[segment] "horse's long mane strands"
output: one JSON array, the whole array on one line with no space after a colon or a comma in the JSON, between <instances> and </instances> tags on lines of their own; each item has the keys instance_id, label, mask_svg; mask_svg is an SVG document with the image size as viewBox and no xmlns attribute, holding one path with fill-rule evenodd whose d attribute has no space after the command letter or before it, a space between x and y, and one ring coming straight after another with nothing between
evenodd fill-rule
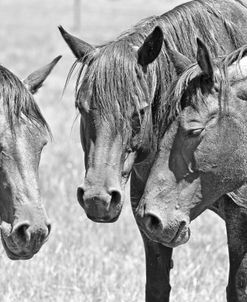
<instances>
[{"instance_id":1,"label":"horse's long mane strands","mask_svg":"<svg viewBox=\"0 0 247 302\"><path fill-rule=\"evenodd\" d=\"M182 98L186 90L189 88L190 103L196 107L197 105L196 101L200 100L203 101L203 95L201 89L202 88L201 84L200 79L203 75L201 70L198 64L194 63L174 82L166 94L166 98L168 101L161 107L163 118L161 125L161 131L160 135L162 136L175 118L178 116L182 109ZM240 48L227 55L221 57L215 60L214 64L218 67L221 73L220 79L214 79L220 83L219 104L222 108L222 102L226 110L228 102L229 86L230 84L228 78L228 67L235 63L238 64L243 57L247 55L247 45L245 45Z\"/></svg>"},{"instance_id":2,"label":"horse's long mane strands","mask_svg":"<svg viewBox=\"0 0 247 302\"><path fill-rule=\"evenodd\" d=\"M33 97L29 92L24 85L14 74L4 67L0 65L0 98L3 103L3 106L6 111L7 117L11 130L14 132L14 126L16 121L18 121L24 117L29 120L45 127L50 134L50 129Z\"/></svg>"},{"instance_id":3,"label":"horse's long mane strands","mask_svg":"<svg viewBox=\"0 0 247 302\"><path fill-rule=\"evenodd\" d=\"M228 74L228 67L232 65L233 64L239 64L240 60L247 55L247 45L245 45L231 53L230 54L223 57L220 63L219 69L221 73L221 89L219 97L219 99L220 107L223 102L223 104L225 110L228 106L229 96L230 84Z\"/></svg>"},{"instance_id":4,"label":"horse's long mane strands","mask_svg":"<svg viewBox=\"0 0 247 302\"><path fill-rule=\"evenodd\" d=\"M175 81L172 84L163 97L165 97L167 101L160 107L161 114L163 118L160 124L160 137L164 134L167 129L182 110L182 98L185 92L189 86L191 91L190 96L190 103L196 105L195 102L199 96L201 100L200 86L197 80L202 74L202 72L198 64L194 63ZM192 86L192 80L196 84Z\"/></svg>"},{"instance_id":5,"label":"horse's long mane strands","mask_svg":"<svg viewBox=\"0 0 247 302\"><path fill-rule=\"evenodd\" d=\"M237 63L239 63L240 60L247 55L247 45L245 45L231 53L226 56L225 55L222 59L222 64L224 69L227 69L228 67L236 62Z\"/></svg>"},{"instance_id":6,"label":"horse's long mane strands","mask_svg":"<svg viewBox=\"0 0 247 302\"><path fill-rule=\"evenodd\" d=\"M163 95L173 80L176 76L174 67L164 47L162 48L161 53L156 61L148 66L147 72L144 76L137 62L137 49L142 45L145 39L155 26L159 26L162 28L165 38L171 46L192 60L195 56L197 48L196 39L191 39L192 36L203 38L203 40L209 47L212 54L222 55L225 51L222 41L222 30L229 36L232 44L235 48L240 47L243 43L243 38L241 34L237 29L235 24L224 18L213 0L195 0L195 1L184 4L160 16L154 16L143 20L131 29L118 37L117 39L99 47L92 53L87 54L81 69L83 70L87 66L86 71L80 73L77 80L76 91L76 103L78 107L83 106L85 98L96 105L103 117L108 121L113 123L116 129L121 129L121 121L123 121L126 128L131 124L131 112L140 107L140 102L146 102L152 105L153 125L157 127L162 116L160 109L163 101ZM150 90L150 84L154 82L154 78L156 82L155 88L154 101L148 93ZM242 5L242 1L232 1L237 2ZM133 110L129 110L131 105Z\"/></svg>"},{"instance_id":7,"label":"horse's long mane strands","mask_svg":"<svg viewBox=\"0 0 247 302\"><path fill-rule=\"evenodd\" d=\"M136 51L133 46L140 46L144 39L137 35L135 39L131 36L123 36L119 40L100 47L94 55L93 59L89 55L85 64L88 66L83 74L83 79L79 75L77 82L77 106L80 107L80 103L87 99L96 104L102 116L109 122L113 122L117 129L121 130L121 121L130 119L129 112L130 106L138 112L141 105L139 102L143 102L150 103L150 96L148 95L150 82L142 75L141 68L137 63ZM155 65L151 68L150 73L154 74ZM118 111L122 116L115 115ZM115 119L109 119L109 116L113 116Z\"/></svg>"}]
</instances>

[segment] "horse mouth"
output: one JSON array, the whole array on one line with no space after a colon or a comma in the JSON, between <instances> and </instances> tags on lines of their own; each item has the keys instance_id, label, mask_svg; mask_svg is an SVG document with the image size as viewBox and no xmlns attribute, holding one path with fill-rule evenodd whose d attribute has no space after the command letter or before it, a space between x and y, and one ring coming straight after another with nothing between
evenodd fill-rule
<instances>
[{"instance_id":1,"label":"horse mouth","mask_svg":"<svg viewBox=\"0 0 247 302\"><path fill-rule=\"evenodd\" d=\"M32 258L38 251L39 250L30 252L32 253L23 252L17 253L11 249L9 245L8 246L8 241L5 237L2 231L1 232L1 240L4 248L8 257L12 260L27 260Z\"/></svg>"},{"instance_id":2,"label":"horse mouth","mask_svg":"<svg viewBox=\"0 0 247 302\"><path fill-rule=\"evenodd\" d=\"M120 215L120 212L119 214L112 218L113 217L107 216L103 217L103 218L91 216L92 215L87 214L87 217L94 222L99 223L113 223L118 220L118 219Z\"/></svg>"},{"instance_id":3,"label":"horse mouth","mask_svg":"<svg viewBox=\"0 0 247 302\"><path fill-rule=\"evenodd\" d=\"M162 244L162 245L170 248L174 248L180 245L184 244L189 240L190 236L190 228L185 226L180 226L175 234L175 236L170 240L172 241L167 241L162 238L162 236L154 236L154 234L151 234L147 233L144 229L144 232L149 239L155 242Z\"/></svg>"},{"instance_id":4,"label":"horse mouth","mask_svg":"<svg viewBox=\"0 0 247 302\"><path fill-rule=\"evenodd\" d=\"M183 226L181 225L178 229L173 239L168 243L164 244L162 242L162 244L173 248L186 243L189 239L190 237L190 228L185 226Z\"/></svg>"}]
</instances>

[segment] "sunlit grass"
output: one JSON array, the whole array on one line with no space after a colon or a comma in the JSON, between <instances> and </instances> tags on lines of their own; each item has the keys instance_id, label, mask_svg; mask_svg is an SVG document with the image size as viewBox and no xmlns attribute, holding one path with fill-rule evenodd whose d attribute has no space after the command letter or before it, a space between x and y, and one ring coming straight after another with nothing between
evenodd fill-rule
<instances>
[{"instance_id":1,"label":"sunlit grass","mask_svg":"<svg viewBox=\"0 0 247 302\"><path fill-rule=\"evenodd\" d=\"M25 262L21 261L15 262L9 260L1 247L0 252L1 270L0 285L1 302L28 302L32 301L71 302L135 302L144 301L144 285L145 281L144 252L141 238L133 219L129 204L126 202L122 215L116 223L108 225L95 224L87 219L76 200L76 187L82 181L83 171L83 157L79 141L78 124L74 107L73 84L69 85L61 101L61 94L67 73L73 62L73 58L55 27L60 24L72 32L72 1L58 0L29 1L25 0L2 0L0 4L0 39L1 43L0 62L23 78L35 69L47 63L57 55L62 54L63 58L36 97L53 131L53 140L46 148L42 157L40 177L42 196L53 225L50 239L32 260ZM225 290L228 266L225 231L223 222L212 213L204 213L192 226L192 235L189 243L176 249L174 253L175 266L172 272L172 302L220 302L225 301ZM141 19L149 15L162 13L181 1L109 0L83 2L83 12L81 37L95 44L109 40Z\"/></svg>"}]
</instances>

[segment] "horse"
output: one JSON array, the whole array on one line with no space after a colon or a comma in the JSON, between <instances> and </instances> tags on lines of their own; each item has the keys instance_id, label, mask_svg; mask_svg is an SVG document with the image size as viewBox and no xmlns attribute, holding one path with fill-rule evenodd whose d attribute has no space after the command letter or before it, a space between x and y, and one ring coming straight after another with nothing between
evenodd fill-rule
<instances>
[{"instance_id":1,"label":"horse","mask_svg":"<svg viewBox=\"0 0 247 302\"><path fill-rule=\"evenodd\" d=\"M228 219L230 206L234 214L230 217L230 222L226 219L227 228L233 228L227 238L232 251L231 260L235 270L230 272L230 278L235 284L235 296L231 295L230 301L242 302L247 300L247 265L247 242L245 232L247 217L247 188L245 184L247 180L247 104L247 45L222 58L213 59L205 44L198 39L197 63L187 65L189 59L176 51L173 56L180 68L181 75L173 84L166 97L167 101L162 111L164 118L161 123L159 144L154 163L149 175L143 195L137 210L137 214L140 218L139 224L142 225L142 230L151 239L168 246L174 247L187 242L190 237L189 223L206 209L212 207L215 201L221 200L221 213ZM152 213L148 220L154 219L154 222L144 223L142 217L148 213ZM228 200L232 198L239 205L242 218L239 217L239 208ZM229 199L222 198L229 193ZM240 225L236 220L240 220Z\"/></svg>"},{"instance_id":2,"label":"horse","mask_svg":"<svg viewBox=\"0 0 247 302\"><path fill-rule=\"evenodd\" d=\"M8 69L0 65L0 157L0 226L2 243L8 257L13 260L24 260L32 258L40 249L48 238L51 228L51 224L41 201L38 180L38 170L42 149L47 144L50 131L49 127L34 99L34 95L39 89L61 57L60 55L49 64L37 70L29 75L25 80L21 80Z\"/></svg>"},{"instance_id":3,"label":"horse","mask_svg":"<svg viewBox=\"0 0 247 302\"><path fill-rule=\"evenodd\" d=\"M78 63L80 66L75 87L76 101L76 107L79 111L81 116L80 132L82 147L84 152L85 174L84 183L77 189L77 199L87 214L88 218L96 222L113 222L117 220L120 214L123 203L123 192L125 185L131 174L131 202L134 214L142 196L147 178L154 159L159 133L159 125L161 117L160 108L165 100L161 97L177 77L177 69L163 41L165 37L169 44L191 60L195 60L197 48L195 36L200 38L209 45L212 52L215 56L231 52L244 44L247 40L245 28L247 27L247 3L243 1L228 0L218 1L207 0L203 1L197 0L182 5L160 16L155 16L147 18L114 40L100 46L93 46L65 31L63 27L59 27L62 36L76 57L76 61L69 72L68 81ZM146 301L151 302L169 301L170 288L169 279L169 274L172 264L172 249L152 241L141 231L145 247L146 261Z\"/></svg>"}]
</instances>

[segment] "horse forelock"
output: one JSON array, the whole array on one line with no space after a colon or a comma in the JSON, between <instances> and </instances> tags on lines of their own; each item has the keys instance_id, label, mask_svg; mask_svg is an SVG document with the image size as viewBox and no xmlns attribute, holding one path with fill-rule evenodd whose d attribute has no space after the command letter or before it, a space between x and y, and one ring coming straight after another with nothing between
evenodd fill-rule
<instances>
[{"instance_id":1,"label":"horse forelock","mask_svg":"<svg viewBox=\"0 0 247 302\"><path fill-rule=\"evenodd\" d=\"M224 68L225 73L227 73L227 71L228 67L235 63L239 63L241 59L247 55L247 45L245 45L227 55L221 58L221 62L220 63L223 70Z\"/></svg>"},{"instance_id":2,"label":"horse forelock","mask_svg":"<svg viewBox=\"0 0 247 302\"><path fill-rule=\"evenodd\" d=\"M193 63L177 80L175 80L172 84L170 88L167 92L164 97L168 100L161 109L162 110L163 120L161 123L161 137L166 130L171 124L177 116L181 113L182 109L182 103L185 92L189 94L190 98L189 103L195 108L197 108L198 104L204 100L204 95L203 90L206 86L204 81L202 80L203 74L201 69L197 63ZM217 82L219 88L218 101L220 113L224 113L228 107L229 96L230 86L231 85L228 73L228 68L233 64L239 64L240 60L247 55L247 45L245 45L240 48L224 56L214 59L214 63L215 67L219 72L214 75L214 82Z\"/></svg>"},{"instance_id":3,"label":"horse forelock","mask_svg":"<svg viewBox=\"0 0 247 302\"><path fill-rule=\"evenodd\" d=\"M235 81L239 80L231 77L230 78L229 71L229 67L234 64L239 65L242 58L243 59L247 54L247 45L245 45L225 56L221 58L220 62L219 60L218 68L220 72L220 77L221 79L220 84L219 105L222 109L222 102L223 104L223 110L227 110L228 106L229 99L231 86Z\"/></svg>"},{"instance_id":4,"label":"horse forelock","mask_svg":"<svg viewBox=\"0 0 247 302\"><path fill-rule=\"evenodd\" d=\"M31 122L39 125L45 128L50 133L49 127L33 97L31 93L27 89L24 85L14 74L4 67L0 65L0 97L4 111L6 113L7 121L9 124L10 128L13 133L15 132L15 126L17 121L23 120L23 121L27 120Z\"/></svg>"},{"instance_id":5,"label":"horse forelock","mask_svg":"<svg viewBox=\"0 0 247 302\"><path fill-rule=\"evenodd\" d=\"M190 105L196 106L198 101L197 98L202 98L200 83L200 79L202 72L198 64L194 63L173 82L168 90L164 93L163 97L167 100L161 108L161 114L163 118L160 124L160 135L162 136L176 118L182 111L182 103L183 97L186 92L190 91Z\"/></svg>"},{"instance_id":6,"label":"horse forelock","mask_svg":"<svg viewBox=\"0 0 247 302\"><path fill-rule=\"evenodd\" d=\"M132 117L134 112L139 113L143 107L149 106L151 111L152 94L154 94L156 83L156 72L157 64L154 63L150 65L146 74L142 72L142 68L137 62L137 48L141 46L144 38L125 35L120 39L98 48L97 52L85 62L80 71L77 82L76 97L76 103L78 107L85 105L85 102L89 102L89 107L95 107L103 119L112 124L115 129L120 132L131 129Z\"/></svg>"}]
</instances>

